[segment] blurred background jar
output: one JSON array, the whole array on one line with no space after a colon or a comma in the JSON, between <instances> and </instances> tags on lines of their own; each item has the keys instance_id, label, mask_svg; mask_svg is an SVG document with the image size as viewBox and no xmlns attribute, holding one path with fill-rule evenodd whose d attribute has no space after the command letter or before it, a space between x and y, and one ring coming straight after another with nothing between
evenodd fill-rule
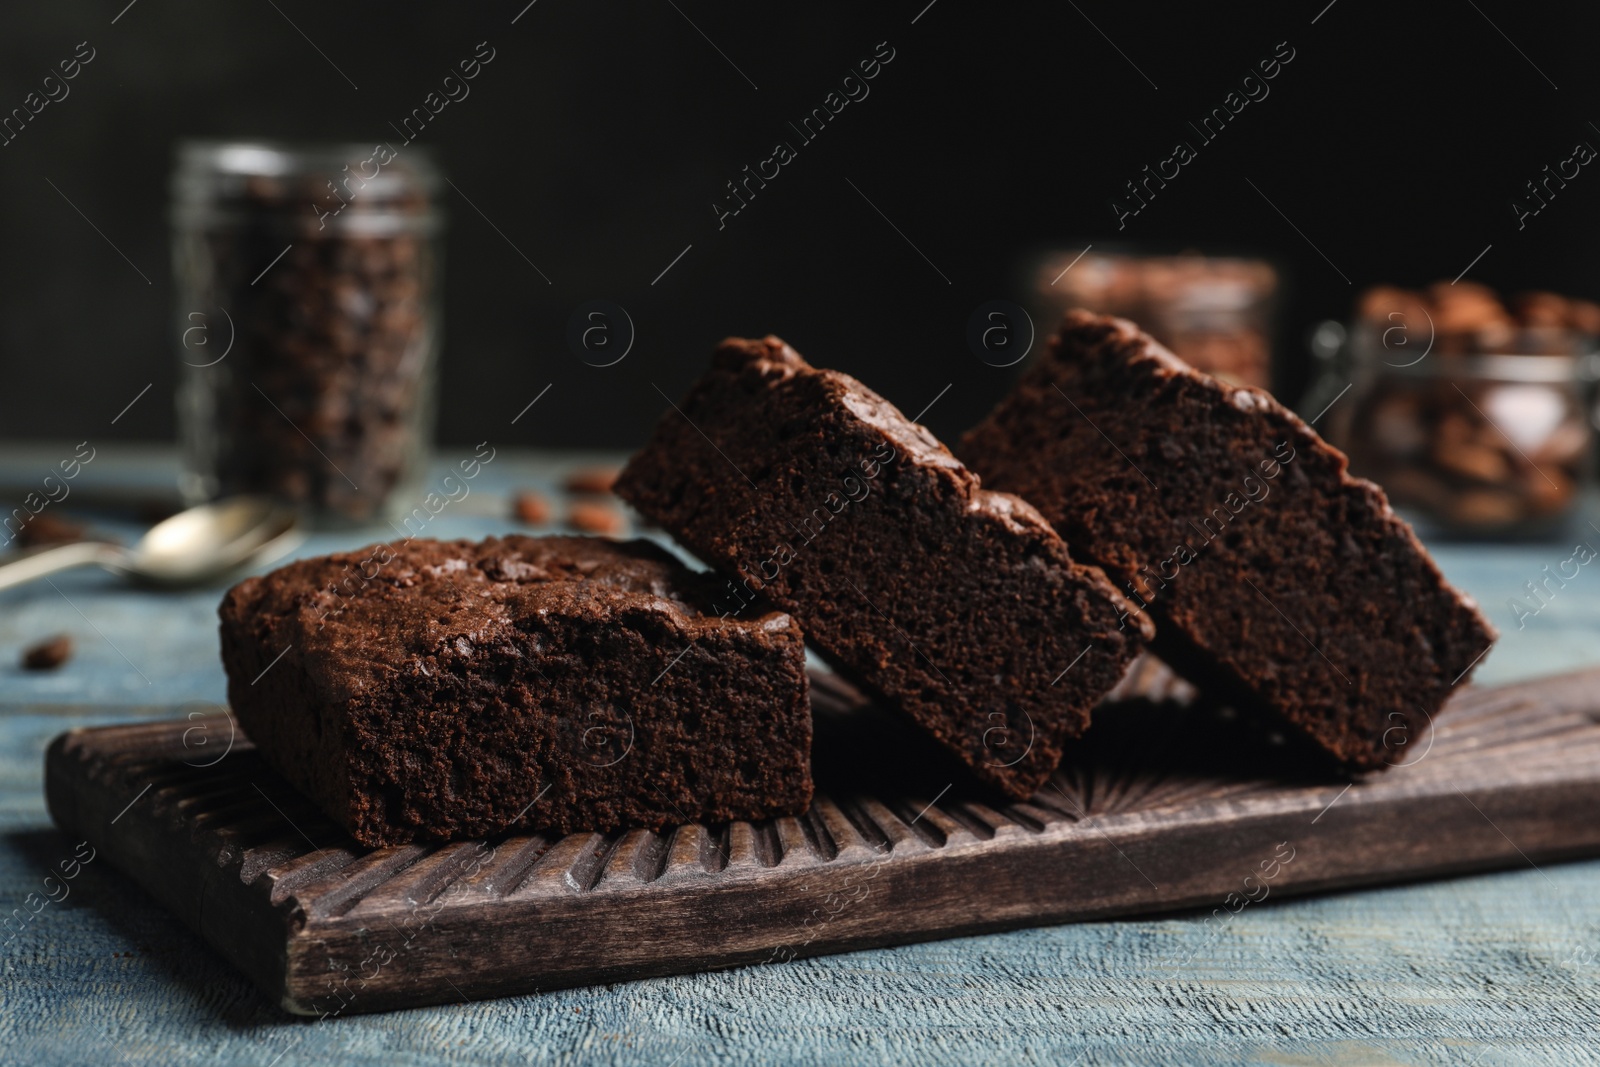
<instances>
[{"instance_id":1,"label":"blurred background jar","mask_svg":"<svg viewBox=\"0 0 1600 1067\"><path fill-rule=\"evenodd\" d=\"M1270 389L1272 382L1272 342L1279 285L1279 274L1269 262L1252 258L1207 256L1192 252L1175 255L1080 251L1046 253L1032 275L1031 290L1042 315L1041 330L1048 334L1066 309L1081 308L1131 319L1191 365L1235 383Z\"/></svg>"},{"instance_id":2,"label":"blurred background jar","mask_svg":"<svg viewBox=\"0 0 1600 1067\"><path fill-rule=\"evenodd\" d=\"M334 524L374 521L406 499L423 475L432 430L439 337L438 285L441 218L435 202L440 176L428 154L412 145L397 153L385 146L187 142L179 146L172 183L172 219L181 369L178 396L183 495L191 503L235 493L265 493L295 503L315 519Z\"/></svg>"},{"instance_id":3,"label":"blurred background jar","mask_svg":"<svg viewBox=\"0 0 1600 1067\"><path fill-rule=\"evenodd\" d=\"M1333 407L1322 429L1350 456L1351 472L1380 483L1394 505L1414 515L1425 533L1478 538L1538 538L1563 533L1576 510L1594 463L1593 393L1600 356L1595 355L1600 307L1548 293L1525 293L1504 304L1490 289L1471 283L1439 283L1419 293L1384 287L1363 294L1349 328L1326 322L1313 334L1312 351L1331 365L1320 391L1327 393L1341 380L1349 384L1351 397ZM1338 398L1307 399L1307 410Z\"/></svg>"}]
</instances>

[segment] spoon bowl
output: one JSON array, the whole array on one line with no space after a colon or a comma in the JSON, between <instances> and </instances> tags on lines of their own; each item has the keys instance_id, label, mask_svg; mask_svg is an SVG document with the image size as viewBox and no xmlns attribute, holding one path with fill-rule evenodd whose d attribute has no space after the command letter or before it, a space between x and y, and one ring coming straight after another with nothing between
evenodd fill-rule
<instances>
[{"instance_id":1,"label":"spoon bowl","mask_svg":"<svg viewBox=\"0 0 1600 1067\"><path fill-rule=\"evenodd\" d=\"M250 562L278 558L301 540L298 515L292 508L265 497L241 496L213 502L180 512L155 525L125 553L125 560L117 569L131 578L156 584L181 585L207 580Z\"/></svg>"}]
</instances>

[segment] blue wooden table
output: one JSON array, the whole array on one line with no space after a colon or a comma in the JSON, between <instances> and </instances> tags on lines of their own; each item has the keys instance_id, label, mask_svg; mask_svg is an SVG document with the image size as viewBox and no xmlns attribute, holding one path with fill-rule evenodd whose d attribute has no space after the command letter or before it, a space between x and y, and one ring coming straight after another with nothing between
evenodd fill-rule
<instances>
[{"instance_id":1,"label":"blue wooden table","mask_svg":"<svg viewBox=\"0 0 1600 1067\"><path fill-rule=\"evenodd\" d=\"M90 862L61 901L48 904L0 953L0 1063L301 1064L579 1063L632 1064L1038 1063L1043 1064L1600 1064L1600 862L1554 865L1403 887L1263 903L1244 910L1218 933L1187 915L1073 925L490 1002L312 1022L287 1017L116 870ZM77 573L0 594L0 915L20 907L76 845L52 828L41 794L41 756L48 739L68 727L179 715L224 699L214 614L223 586L180 593L135 592L102 573ZM1584 567L1533 614L1510 607L1547 565L1556 572L1583 533L1600 549L1600 530L1583 525L1570 542L1515 546L1436 545L1436 557L1451 579L1478 597L1504 637L1476 675L1488 685L1600 663L1600 567ZM465 498L430 522L430 536L476 536L509 530L507 493L528 486L556 498L561 471L600 458L501 452ZM100 491L171 485L170 454L108 445L74 485L81 503ZM73 450L67 446L0 451L0 485L25 485ZM75 638L75 657L53 674L19 670L20 650L42 636L64 632ZM391 536L382 528L311 538L302 555L350 547ZM95 527L130 540L140 528L107 518Z\"/></svg>"}]
</instances>

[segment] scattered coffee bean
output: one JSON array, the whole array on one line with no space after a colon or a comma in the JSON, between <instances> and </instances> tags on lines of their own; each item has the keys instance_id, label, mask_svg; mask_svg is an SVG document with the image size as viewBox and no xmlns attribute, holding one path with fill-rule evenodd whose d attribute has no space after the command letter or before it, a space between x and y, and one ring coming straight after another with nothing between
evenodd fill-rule
<instances>
[{"instance_id":1,"label":"scattered coffee bean","mask_svg":"<svg viewBox=\"0 0 1600 1067\"><path fill-rule=\"evenodd\" d=\"M25 548L78 542L85 538L84 526L47 511L42 511L32 517L17 530L14 540L17 547Z\"/></svg>"},{"instance_id":2,"label":"scattered coffee bean","mask_svg":"<svg viewBox=\"0 0 1600 1067\"><path fill-rule=\"evenodd\" d=\"M564 488L569 492L577 494L600 495L610 494L620 472L616 467L586 468L571 472L564 481Z\"/></svg>"},{"instance_id":3,"label":"scattered coffee bean","mask_svg":"<svg viewBox=\"0 0 1600 1067\"><path fill-rule=\"evenodd\" d=\"M550 521L551 509L549 503L541 494L533 491L521 491L516 494L513 501L514 514L519 521L532 525L542 525Z\"/></svg>"},{"instance_id":4,"label":"scattered coffee bean","mask_svg":"<svg viewBox=\"0 0 1600 1067\"><path fill-rule=\"evenodd\" d=\"M614 508L598 503L579 501L569 506L567 520L569 525L583 532L606 535L618 535L624 530L624 522L622 517Z\"/></svg>"},{"instance_id":5,"label":"scattered coffee bean","mask_svg":"<svg viewBox=\"0 0 1600 1067\"><path fill-rule=\"evenodd\" d=\"M58 668L71 657L73 650L73 641L69 635L58 635L30 647L23 653L22 664L24 669L36 671L51 670Z\"/></svg>"}]
</instances>

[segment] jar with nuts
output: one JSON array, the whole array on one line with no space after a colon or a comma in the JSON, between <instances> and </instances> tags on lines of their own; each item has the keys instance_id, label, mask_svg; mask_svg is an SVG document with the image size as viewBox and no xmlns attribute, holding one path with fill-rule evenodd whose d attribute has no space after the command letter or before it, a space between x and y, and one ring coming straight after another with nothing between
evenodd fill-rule
<instances>
[{"instance_id":1,"label":"jar with nuts","mask_svg":"<svg viewBox=\"0 0 1600 1067\"><path fill-rule=\"evenodd\" d=\"M401 503L421 476L431 429L439 331L437 295L441 217L433 201L441 179L430 157L418 146L289 146L271 142L180 144L171 188L180 371L178 406L184 464L182 489L192 503L237 492L274 495L299 505L313 518L336 524L376 520Z\"/></svg>"},{"instance_id":2,"label":"jar with nuts","mask_svg":"<svg viewBox=\"0 0 1600 1067\"><path fill-rule=\"evenodd\" d=\"M1329 437L1349 454L1352 472L1380 483L1396 506L1414 512L1424 530L1452 536L1506 538L1550 536L1560 531L1573 511L1591 467L1594 432L1589 403L1599 361L1589 323L1573 316L1588 315L1594 306L1549 294L1528 294L1506 307L1485 287L1465 283L1458 289L1437 286L1420 294L1381 288L1364 296L1342 352L1353 395L1326 424ZM1326 342L1327 327L1317 333Z\"/></svg>"}]
</instances>

